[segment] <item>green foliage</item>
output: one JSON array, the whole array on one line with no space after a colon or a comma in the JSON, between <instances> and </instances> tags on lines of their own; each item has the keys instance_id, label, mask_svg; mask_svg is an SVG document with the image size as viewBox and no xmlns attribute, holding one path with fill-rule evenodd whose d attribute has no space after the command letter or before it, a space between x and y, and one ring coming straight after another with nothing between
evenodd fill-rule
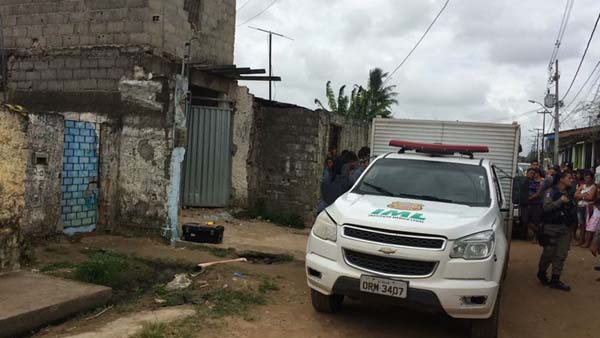
<instances>
[{"instance_id":1,"label":"green foliage","mask_svg":"<svg viewBox=\"0 0 600 338\"><path fill-rule=\"evenodd\" d=\"M395 97L397 94L394 90L395 86L385 86L384 82L388 74L383 72L380 68L374 68L369 73L369 78L367 88L355 84L349 98L345 93L345 85L340 87L337 99L331 85L331 80L326 83L326 96L330 111L358 120L369 121L378 116L389 117L392 115L391 106L398 103ZM319 100L315 98L315 103L325 110L325 108Z\"/></svg>"},{"instance_id":2,"label":"green foliage","mask_svg":"<svg viewBox=\"0 0 600 338\"><path fill-rule=\"evenodd\" d=\"M259 292L264 294L271 291L277 291L280 289L279 288L275 283L268 279L264 279L259 286Z\"/></svg>"},{"instance_id":3,"label":"green foliage","mask_svg":"<svg viewBox=\"0 0 600 338\"><path fill-rule=\"evenodd\" d=\"M162 338L166 337L167 333L167 325L162 322L145 322L141 331L133 337L137 338Z\"/></svg>"},{"instance_id":4,"label":"green foliage","mask_svg":"<svg viewBox=\"0 0 600 338\"><path fill-rule=\"evenodd\" d=\"M56 262L45 266L40 269L40 271L45 273L63 269L71 269L75 267L75 264L69 262L63 261L59 262Z\"/></svg>"},{"instance_id":5,"label":"green foliage","mask_svg":"<svg viewBox=\"0 0 600 338\"><path fill-rule=\"evenodd\" d=\"M246 291L226 289L217 289L203 295L204 299L209 305L207 314L213 317L219 318L228 316L245 314L252 305L262 305L266 303L266 300L262 294L257 294L252 292ZM206 309L204 305L201 308Z\"/></svg>"}]
</instances>

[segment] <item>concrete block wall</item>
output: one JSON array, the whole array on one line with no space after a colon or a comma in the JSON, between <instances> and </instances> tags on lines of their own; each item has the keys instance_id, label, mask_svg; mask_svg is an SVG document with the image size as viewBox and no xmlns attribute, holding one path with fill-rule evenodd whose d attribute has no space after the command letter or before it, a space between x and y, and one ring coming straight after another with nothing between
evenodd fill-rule
<instances>
[{"instance_id":1,"label":"concrete block wall","mask_svg":"<svg viewBox=\"0 0 600 338\"><path fill-rule=\"evenodd\" d=\"M253 108L254 96L250 94L247 87L238 87L234 94L235 106L233 117L233 124L232 137L234 152L232 162L232 181L231 204L240 207L249 207L248 185L249 165L249 156L251 144L252 132L252 128L254 121L254 113Z\"/></svg>"},{"instance_id":2,"label":"concrete block wall","mask_svg":"<svg viewBox=\"0 0 600 338\"><path fill-rule=\"evenodd\" d=\"M321 176L322 166L319 162L320 147L318 146L319 132L319 113L300 107L278 104L271 105L267 101L255 100L254 109L255 118L252 144L250 152L249 195L253 197L253 201L262 201L268 212L302 216L308 225L313 219L312 214L319 197L319 180Z\"/></svg>"},{"instance_id":3,"label":"concrete block wall","mask_svg":"<svg viewBox=\"0 0 600 338\"><path fill-rule=\"evenodd\" d=\"M340 148L357 151L364 146L368 146L369 123L352 120L320 110L314 111L292 105L255 99L253 106L253 120L247 164L248 196L252 196L253 201L262 201L268 212L302 216L306 225L311 225L314 220L314 211L320 195L320 180L322 176L328 144L330 125L341 127Z\"/></svg>"},{"instance_id":4,"label":"concrete block wall","mask_svg":"<svg viewBox=\"0 0 600 338\"><path fill-rule=\"evenodd\" d=\"M0 13L4 21L5 48L14 49L27 49L39 53L51 53L55 50L95 47L121 47L128 46L147 47L157 56L169 55L171 59L180 60L184 54L184 45L193 37L199 38L192 46L194 50L193 57L195 62L206 62L212 64L231 64L233 60L233 52L235 25L235 0L57 0L51 1L29 0L3 0L0 4Z\"/></svg>"}]
</instances>

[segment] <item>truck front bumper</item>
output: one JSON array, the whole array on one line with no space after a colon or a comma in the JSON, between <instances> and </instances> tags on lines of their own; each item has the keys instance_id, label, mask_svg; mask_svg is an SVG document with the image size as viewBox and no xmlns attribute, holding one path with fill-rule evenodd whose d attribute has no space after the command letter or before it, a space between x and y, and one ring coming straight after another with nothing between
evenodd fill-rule
<instances>
[{"instance_id":1,"label":"truck front bumper","mask_svg":"<svg viewBox=\"0 0 600 338\"><path fill-rule=\"evenodd\" d=\"M334 260L320 255L310 250L311 242L315 240L326 245L323 241L316 239L311 235L306 257L306 266L307 280L309 287L323 294L339 294L357 298L367 298L391 302L420 311L433 312L444 312L453 318L480 319L489 318L493 311L499 289L499 284L493 281L466 279L452 279L431 277L419 279L403 278L393 278L403 280L409 283L407 298L403 299L385 296L381 296L360 291L360 279L361 275L378 276L376 274L359 270L346 264L343 260L338 259ZM480 300L484 299L483 304L475 304L470 301L474 297ZM379 276L385 278L389 277Z\"/></svg>"}]
</instances>

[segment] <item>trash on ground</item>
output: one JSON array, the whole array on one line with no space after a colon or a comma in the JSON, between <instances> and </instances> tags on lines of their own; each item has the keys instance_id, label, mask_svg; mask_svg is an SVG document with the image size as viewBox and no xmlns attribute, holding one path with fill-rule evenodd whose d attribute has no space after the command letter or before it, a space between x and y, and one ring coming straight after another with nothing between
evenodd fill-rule
<instances>
[{"instance_id":1,"label":"trash on ground","mask_svg":"<svg viewBox=\"0 0 600 338\"><path fill-rule=\"evenodd\" d=\"M242 278L246 278L246 275L242 274L244 273L238 272L234 272L233 275L235 277L244 279Z\"/></svg>"},{"instance_id":2,"label":"trash on ground","mask_svg":"<svg viewBox=\"0 0 600 338\"><path fill-rule=\"evenodd\" d=\"M176 274L173 280L167 284L165 288L170 291L180 289L184 289L190 286L192 282L190 278L189 278L187 274Z\"/></svg>"},{"instance_id":3,"label":"trash on ground","mask_svg":"<svg viewBox=\"0 0 600 338\"><path fill-rule=\"evenodd\" d=\"M202 269L204 269L210 266L221 264L237 262L247 262L247 259L245 258L236 258L238 259L233 259L218 261L209 262L205 263L198 264L198 267Z\"/></svg>"}]
</instances>

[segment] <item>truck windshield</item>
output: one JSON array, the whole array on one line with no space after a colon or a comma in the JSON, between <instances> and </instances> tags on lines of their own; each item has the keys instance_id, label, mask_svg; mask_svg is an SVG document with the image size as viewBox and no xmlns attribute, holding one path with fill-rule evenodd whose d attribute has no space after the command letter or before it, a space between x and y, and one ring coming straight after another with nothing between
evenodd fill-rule
<instances>
[{"instance_id":1,"label":"truck windshield","mask_svg":"<svg viewBox=\"0 0 600 338\"><path fill-rule=\"evenodd\" d=\"M480 166L455 163L438 162L402 159L380 159L374 163L353 191L354 193L400 197L460 204L482 207L491 205L487 175L485 168Z\"/></svg>"}]
</instances>

